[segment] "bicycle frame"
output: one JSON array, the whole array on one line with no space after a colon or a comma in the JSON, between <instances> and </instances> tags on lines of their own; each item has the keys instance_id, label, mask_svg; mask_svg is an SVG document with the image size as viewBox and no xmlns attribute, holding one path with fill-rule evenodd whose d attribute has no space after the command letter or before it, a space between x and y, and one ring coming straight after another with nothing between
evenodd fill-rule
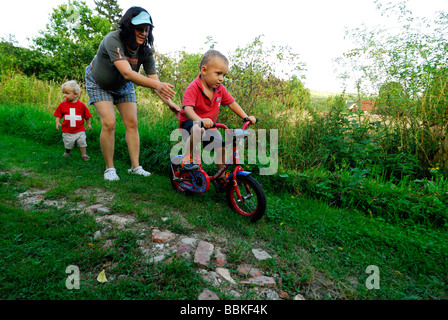
<instances>
[{"instance_id":1,"label":"bicycle frame","mask_svg":"<svg viewBox=\"0 0 448 320\"><path fill-rule=\"evenodd\" d=\"M231 175L228 179L232 179L233 186L234 186L237 197L240 202L244 202L245 199L242 197L238 186L238 182L237 177L240 175L246 176L251 174L251 172L246 171L242 168L239 156L237 145L235 140L232 140L232 145L233 149L232 156L233 163L225 163L223 167L218 170L213 176L208 175L203 169L199 152L199 150L196 150L195 155L195 159L198 160L199 170L194 171L189 173L192 177L192 185L181 184L182 186L190 191L197 193L204 193L208 191L211 183L217 180L221 175L224 172L234 163L235 167ZM233 139L237 138L231 134L229 128L223 124L217 123L212 127L223 129L233 137ZM205 187L199 189L195 189L195 182L197 182L200 178L202 183L205 183ZM248 121L243 124L242 130L246 130L246 128L252 123ZM198 171L202 176L195 176ZM203 179L204 176L205 182ZM174 171L173 174L174 177Z\"/></svg>"},{"instance_id":2,"label":"bicycle frame","mask_svg":"<svg viewBox=\"0 0 448 320\"><path fill-rule=\"evenodd\" d=\"M244 202L244 200L241 195L239 189L237 179L238 174L247 175L252 173L246 171L242 168L239 156L237 145L234 140L232 142L233 151L232 154L233 164L235 164L235 167L231 176L236 193L239 201ZM219 170L211 179L212 182L217 179L231 164L225 164L224 167ZM223 124L216 123L215 126L217 128L221 128L226 130L227 133L230 130ZM245 130L251 123L250 121L246 121L241 129Z\"/></svg>"}]
</instances>

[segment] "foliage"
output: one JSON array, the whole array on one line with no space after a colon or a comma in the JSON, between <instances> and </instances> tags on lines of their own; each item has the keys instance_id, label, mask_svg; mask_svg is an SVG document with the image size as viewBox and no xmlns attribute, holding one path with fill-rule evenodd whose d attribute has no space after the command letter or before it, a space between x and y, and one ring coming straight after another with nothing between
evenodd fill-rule
<instances>
[{"instance_id":1,"label":"foliage","mask_svg":"<svg viewBox=\"0 0 448 320\"><path fill-rule=\"evenodd\" d=\"M114 29L117 29L117 25L119 21L121 18L123 11L119 6L117 0L94 0L95 5L96 7L95 9L99 16L100 16L110 21L113 26Z\"/></svg>"},{"instance_id":2,"label":"foliage","mask_svg":"<svg viewBox=\"0 0 448 320\"><path fill-rule=\"evenodd\" d=\"M426 170L437 167L448 172L447 151L445 140L447 132L447 118L446 89L447 84L446 70L448 66L448 15L444 12L439 12L437 18L432 21L426 18L416 18L408 8L406 1L386 5L377 0L377 5L382 14L396 21L399 27L392 30L379 27L369 28L365 26L347 32L347 36L354 41L357 47L344 54L338 61L343 65L345 64L355 70L360 95L367 94L376 96L376 112L383 116L382 120L394 126L400 137L400 148L408 153L415 155ZM342 76L347 80L347 72Z\"/></svg>"},{"instance_id":3,"label":"foliage","mask_svg":"<svg viewBox=\"0 0 448 320\"><path fill-rule=\"evenodd\" d=\"M26 48L18 47L14 39L4 40L0 44L0 62L2 66L1 73L4 77L14 73L22 73L28 76L38 75L42 79L51 79L56 70L51 60L39 51Z\"/></svg>"},{"instance_id":4,"label":"foliage","mask_svg":"<svg viewBox=\"0 0 448 320\"><path fill-rule=\"evenodd\" d=\"M0 43L0 63L2 67L0 70L1 75L5 74L14 70L16 70L18 63L17 52L14 50L15 48L13 44L13 39L5 40L7 39L3 39Z\"/></svg>"},{"instance_id":5,"label":"foliage","mask_svg":"<svg viewBox=\"0 0 448 320\"><path fill-rule=\"evenodd\" d=\"M80 80L84 79L84 69L90 62L96 53L100 42L105 35L112 30L111 22L105 18L95 15L85 2L75 0L59 6L53 10L49 23L44 31L40 31L40 35L34 39L34 52L41 52L44 56L44 61L52 65L52 73L42 75L41 79L50 80L62 81L67 78Z\"/></svg>"},{"instance_id":6,"label":"foliage","mask_svg":"<svg viewBox=\"0 0 448 320\"><path fill-rule=\"evenodd\" d=\"M379 91L379 95L376 104L377 109L376 113L385 115L389 116L398 117L402 115L406 105L410 101L402 85L398 82L388 82L380 87Z\"/></svg>"},{"instance_id":7,"label":"foliage","mask_svg":"<svg viewBox=\"0 0 448 320\"><path fill-rule=\"evenodd\" d=\"M192 81L198 76L200 72L199 68L200 62L202 58L202 54L192 54L185 51L181 51L170 54L163 54L156 51L155 58L158 69L159 78L174 85L176 93L175 100L181 105L183 93L190 83Z\"/></svg>"},{"instance_id":8,"label":"foliage","mask_svg":"<svg viewBox=\"0 0 448 320\"><path fill-rule=\"evenodd\" d=\"M308 105L310 98L309 92L305 89L302 82L305 65L299 60L299 56L291 52L291 49L287 47L277 47L273 45L267 49L262 41L262 36L257 36L254 41L243 48L236 48L235 53L228 56L231 66L225 81L225 85L241 106L245 109L248 114L256 114L258 106L272 104L276 104L284 106L282 111L288 110L301 109Z\"/></svg>"},{"instance_id":9,"label":"foliage","mask_svg":"<svg viewBox=\"0 0 448 320\"><path fill-rule=\"evenodd\" d=\"M28 105L38 105L42 108L52 113L62 100L62 93L60 83L56 83L53 81L45 81L39 80L35 75L26 76L16 71L11 71L0 74L0 102L13 104L18 103ZM81 101L87 102L87 96L85 91L81 91Z\"/></svg>"}]
</instances>

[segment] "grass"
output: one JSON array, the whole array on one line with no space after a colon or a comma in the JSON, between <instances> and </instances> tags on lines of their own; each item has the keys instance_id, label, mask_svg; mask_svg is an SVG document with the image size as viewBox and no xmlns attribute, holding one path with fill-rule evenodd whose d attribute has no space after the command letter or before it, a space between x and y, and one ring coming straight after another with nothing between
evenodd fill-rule
<instances>
[{"instance_id":1,"label":"grass","mask_svg":"<svg viewBox=\"0 0 448 320\"><path fill-rule=\"evenodd\" d=\"M0 176L0 231L3 236L0 240L0 299L96 300L125 299L143 300L196 300L200 292L209 285L196 273L197 267L190 261L174 259L157 264L147 263L137 243L148 238L148 231L125 229L114 229L106 234L112 246L106 247L92 237L100 227L92 215L72 210L80 201L91 205L104 196L110 197L111 212L135 218L138 224L146 230L154 226L185 235L200 234L224 243L223 249L228 257L231 268L243 263L251 263L280 278L279 286L291 296L301 292L307 299L371 299L397 300L420 299L430 300L448 299L447 274L448 237L445 230L417 224L391 223L381 218L364 214L356 210L331 207L327 202L284 192L268 192L268 214L255 225L232 213L226 206L224 196L211 191L201 196L186 197L173 192L167 176L155 173L148 179L123 175L119 183L107 183L102 179L103 163L101 156L94 148L90 149L92 161L82 162L75 151L71 159L62 158L63 146L4 133L0 137L0 171L7 172ZM29 209L22 208L18 198L19 194L33 188L46 190L45 198L68 201L65 206L58 209L41 204ZM65 288L66 268L71 265L79 266L82 280L80 290L69 290ZM365 285L368 275L365 269L370 265L377 265L380 271L380 289L368 290ZM276 256L274 260L257 262L253 260L250 250L261 246ZM107 274L112 280L106 283L96 282L96 276L108 263ZM118 172L124 172L128 167L127 161L119 159L116 164ZM244 292L243 299L261 299L250 290ZM226 292L218 289L221 300L230 298ZM166 222L160 219L166 216L171 217Z\"/></svg>"}]
</instances>

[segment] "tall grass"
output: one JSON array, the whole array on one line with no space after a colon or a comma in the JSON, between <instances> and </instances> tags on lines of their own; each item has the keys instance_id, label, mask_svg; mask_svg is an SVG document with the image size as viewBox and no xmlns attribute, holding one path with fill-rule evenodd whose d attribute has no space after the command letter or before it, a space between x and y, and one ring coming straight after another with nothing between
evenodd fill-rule
<instances>
[{"instance_id":1,"label":"tall grass","mask_svg":"<svg viewBox=\"0 0 448 320\"><path fill-rule=\"evenodd\" d=\"M45 110L48 111L54 110L62 100L61 87L62 83L56 83L53 81L43 81L38 79L34 76L26 76L16 71L9 71L0 73L0 103L9 104L21 104L38 105ZM81 101L87 102L87 94L83 90L80 97ZM84 84L80 83L81 87Z\"/></svg>"}]
</instances>

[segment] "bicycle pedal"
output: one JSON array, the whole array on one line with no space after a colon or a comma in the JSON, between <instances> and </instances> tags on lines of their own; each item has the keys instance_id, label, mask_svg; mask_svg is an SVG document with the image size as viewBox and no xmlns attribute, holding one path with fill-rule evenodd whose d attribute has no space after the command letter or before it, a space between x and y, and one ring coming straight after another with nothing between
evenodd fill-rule
<instances>
[{"instance_id":1,"label":"bicycle pedal","mask_svg":"<svg viewBox=\"0 0 448 320\"><path fill-rule=\"evenodd\" d=\"M225 193L227 190L227 188L223 188L220 184L215 181L212 182L214 186L217 193Z\"/></svg>"}]
</instances>

